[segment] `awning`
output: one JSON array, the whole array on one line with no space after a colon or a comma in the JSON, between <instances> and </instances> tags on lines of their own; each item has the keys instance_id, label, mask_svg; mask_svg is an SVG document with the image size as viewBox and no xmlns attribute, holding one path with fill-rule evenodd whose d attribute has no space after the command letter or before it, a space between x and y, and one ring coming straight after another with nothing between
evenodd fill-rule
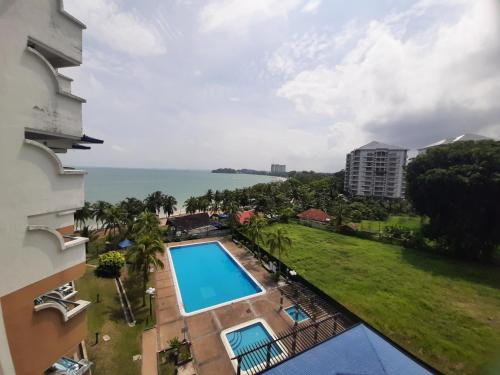
<instances>
[{"instance_id":1,"label":"awning","mask_svg":"<svg viewBox=\"0 0 500 375\"><path fill-rule=\"evenodd\" d=\"M84 143L102 144L104 143L104 141L99 139L88 136L84 134L81 138L80 141Z\"/></svg>"},{"instance_id":2,"label":"awning","mask_svg":"<svg viewBox=\"0 0 500 375\"><path fill-rule=\"evenodd\" d=\"M118 246L120 249L124 249L130 247L134 244L133 242L127 239L126 239L122 241L118 244Z\"/></svg>"}]
</instances>

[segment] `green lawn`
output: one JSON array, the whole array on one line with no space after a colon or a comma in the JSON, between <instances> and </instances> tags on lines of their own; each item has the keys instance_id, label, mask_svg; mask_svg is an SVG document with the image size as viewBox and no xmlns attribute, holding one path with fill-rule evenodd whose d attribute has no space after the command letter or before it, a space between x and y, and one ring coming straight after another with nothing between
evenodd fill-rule
<instances>
[{"instance_id":1,"label":"green lawn","mask_svg":"<svg viewBox=\"0 0 500 375\"><path fill-rule=\"evenodd\" d=\"M137 323L135 327L129 327L125 320L113 279L97 278L94 274L94 267L87 266L87 271L84 277L77 281L77 288L79 292L79 298L91 301L87 314L89 331L87 341L87 348L90 360L95 363L91 371L95 375L138 375L141 370L140 361L133 362L132 355L141 354L141 338L143 330L153 325L149 318L149 302L147 307L142 307L141 292L141 283L133 277L127 278L124 283L126 291L134 312ZM102 335L109 335L112 339L107 342L102 341ZM99 343L95 346L95 332L99 332ZM101 302L96 303L97 293L99 293ZM153 304L153 319L154 317L154 302Z\"/></svg>"},{"instance_id":2,"label":"green lawn","mask_svg":"<svg viewBox=\"0 0 500 375\"><path fill-rule=\"evenodd\" d=\"M500 360L500 268L465 263L382 243L347 236L294 224L277 224L266 228L267 232L284 226L293 241L293 245L285 262L307 279L414 354L446 373L499 373L491 369L495 355Z\"/></svg>"},{"instance_id":3,"label":"green lawn","mask_svg":"<svg viewBox=\"0 0 500 375\"><path fill-rule=\"evenodd\" d=\"M356 224L360 230L369 232L376 233L383 230L386 226L400 226L408 228L412 230L416 230L420 229L421 225L421 218L418 216L398 216L394 215L389 217L386 221L366 220L362 220L361 223Z\"/></svg>"}]
</instances>

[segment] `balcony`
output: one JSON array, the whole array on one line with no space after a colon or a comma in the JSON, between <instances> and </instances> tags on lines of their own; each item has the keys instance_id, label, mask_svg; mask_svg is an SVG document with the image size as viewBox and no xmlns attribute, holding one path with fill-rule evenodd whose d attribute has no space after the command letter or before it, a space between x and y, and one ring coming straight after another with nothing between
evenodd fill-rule
<instances>
[{"instance_id":1,"label":"balcony","mask_svg":"<svg viewBox=\"0 0 500 375\"><path fill-rule=\"evenodd\" d=\"M47 58L32 44L28 42L26 53L23 57L25 66L27 67L28 77L26 77L31 83L29 92L24 99L27 102L26 113L22 115L26 116L25 127L57 134L66 134L75 137L82 137L82 105L85 100L71 93L71 79L59 73Z\"/></svg>"},{"instance_id":2,"label":"balcony","mask_svg":"<svg viewBox=\"0 0 500 375\"><path fill-rule=\"evenodd\" d=\"M82 32L85 27L85 25L74 17L67 13L64 9L62 0L44 2L35 2L33 5L33 14L37 15L25 21L30 23L29 32L33 37L29 40L37 44L38 49L42 52L55 68L63 67L76 66L82 64Z\"/></svg>"},{"instance_id":3,"label":"balcony","mask_svg":"<svg viewBox=\"0 0 500 375\"><path fill-rule=\"evenodd\" d=\"M72 359L66 357L62 357L48 369L44 373L44 375L82 375L86 373L92 366L92 362L85 359L78 360L78 362Z\"/></svg>"},{"instance_id":4,"label":"balcony","mask_svg":"<svg viewBox=\"0 0 500 375\"><path fill-rule=\"evenodd\" d=\"M61 313L64 322L66 322L87 309L91 302L83 300L72 301L69 299L77 293L72 286L66 284L58 288L53 290L41 296L37 297L34 301L34 310L37 312L47 309L56 309Z\"/></svg>"},{"instance_id":5,"label":"balcony","mask_svg":"<svg viewBox=\"0 0 500 375\"><path fill-rule=\"evenodd\" d=\"M50 235L54 236L57 240L59 245L59 248L62 252L69 249L80 245L84 245L87 241L88 243L88 238L84 237L65 235L63 235L56 230L44 225L33 224L27 227L28 231L42 231Z\"/></svg>"}]
</instances>

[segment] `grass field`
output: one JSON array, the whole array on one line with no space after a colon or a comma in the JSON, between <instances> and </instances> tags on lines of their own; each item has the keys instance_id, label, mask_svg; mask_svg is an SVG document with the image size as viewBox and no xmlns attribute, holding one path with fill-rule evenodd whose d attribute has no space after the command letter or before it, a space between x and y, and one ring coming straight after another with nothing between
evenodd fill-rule
<instances>
[{"instance_id":1,"label":"grass field","mask_svg":"<svg viewBox=\"0 0 500 375\"><path fill-rule=\"evenodd\" d=\"M125 320L113 279L97 278L94 274L94 267L88 266L85 276L76 282L79 293L79 298L91 301L87 314L89 331L88 329L87 347L89 358L94 364L91 372L95 375L138 375L141 371L141 361L132 361L132 355L141 354L141 336L144 329L153 325L149 318L149 300L146 307L142 307L141 290L141 283L133 277L129 277L123 282L137 322L135 327L129 327ZM109 335L112 339L107 342L102 341L102 335ZM95 346L95 332L99 332L99 343ZM97 292L100 296L100 302L96 303ZM154 302L153 304L153 319L154 317Z\"/></svg>"},{"instance_id":2,"label":"grass field","mask_svg":"<svg viewBox=\"0 0 500 375\"><path fill-rule=\"evenodd\" d=\"M277 224L266 228L267 232L284 226L294 243L284 261L311 282L410 351L445 373L500 373L500 367L492 368L494 360L500 361L500 271L498 267L470 264L377 242L351 237L294 224Z\"/></svg>"},{"instance_id":3,"label":"grass field","mask_svg":"<svg viewBox=\"0 0 500 375\"><path fill-rule=\"evenodd\" d=\"M356 224L360 230L374 233L378 233L379 231L383 231L386 226L400 226L408 228L412 230L416 230L420 229L421 225L421 218L417 216L395 216L390 216L388 220L384 221L368 220L362 220L360 224Z\"/></svg>"}]
</instances>

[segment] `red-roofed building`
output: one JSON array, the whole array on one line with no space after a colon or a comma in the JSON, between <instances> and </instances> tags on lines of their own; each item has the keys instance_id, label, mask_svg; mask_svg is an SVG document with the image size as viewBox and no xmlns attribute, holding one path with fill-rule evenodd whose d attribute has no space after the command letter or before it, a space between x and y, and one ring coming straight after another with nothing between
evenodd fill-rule
<instances>
[{"instance_id":1,"label":"red-roofed building","mask_svg":"<svg viewBox=\"0 0 500 375\"><path fill-rule=\"evenodd\" d=\"M248 220L255 214L255 210L251 209L253 210L249 210L241 212L238 217L239 222L243 225Z\"/></svg>"},{"instance_id":2,"label":"red-roofed building","mask_svg":"<svg viewBox=\"0 0 500 375\"><path fill-rule=\"evenodd\" d=\"M307 210L297 215L297 216L300 220L304 220L322 222L329 222L330 220L330 216L325 212L319 209L311 208Z\"/></svg>"}]
</instances>

